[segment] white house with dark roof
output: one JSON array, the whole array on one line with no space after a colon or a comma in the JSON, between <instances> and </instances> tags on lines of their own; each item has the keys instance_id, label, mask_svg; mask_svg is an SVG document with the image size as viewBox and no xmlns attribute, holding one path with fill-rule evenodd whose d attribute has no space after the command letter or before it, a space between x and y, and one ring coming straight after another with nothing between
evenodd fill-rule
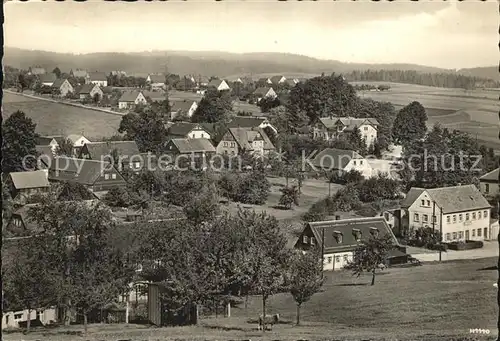
<instances>
[{"instance_id":1,"label":"white house with dark roof","mask_svg":"<svg viewBox=\"0 0 500 341\"><path fill-rule=\"evenodd\" d=\"M57 79L57 76L53 73L46 73L38 75L39 79L41 85L48 86L52 86Z\"/></svg>"},{"instance_id":2,"label":"white house with dark roof","mask_svg":"<svg viewBox=\"0 0 500 341\"><path fill-rule=\"evenodd\" d=\"M344 150L332 148L326 148L320 152L312 159L311 163L317 170L336 171L348 172L354 170L360 172L366 179L374 175L374 171L368 160L355 151L349 150Z\"/></svg>"},{"instance_id":3,"label":"white house with dark roof","mask_svg":"<svg viewBox=\"0 0 500 341\"><path fill-rule=\"evenodd\" d=\"M171 108L171 120L173 120L179 115L182 113L186 114L186 116L190 118L194 113L198 107L198 105L196 101L190 100L172 100L171 102L170 100Z\"/></svg>"},{"instance_id":4,"label":"white house with dark roof","mask_svg":"<svg viewBox=\"0 0 500 341\"><path fill-rule=\"evenodd\" d=\"M253 93L253 95L257 97L257 101L259 101L264 98L275 98L278 96L272 87L258 87Z\"/></svg>"},{"instance_id":5,"label":"white house with dark roof","mask_svg":"<svg viewBox=\"0 0 500 341\"><path fill-rule=\"evenodd\" d=\"M107 75L103 72L90 72L88 75L89 81L90 83L100 85L98 86L104 87L108 86Z\"/></svg>"},{"instance_id":6,"label":"white house with dark roof","mask_svg":"<svg viewBox=\"0 0 500 341\"><path fill-rule=\"evenodd\" d=\"M278 75L270 78L272 84L277 85L283 84L285 83L287 78L286 78L282 75Z\"/></svg>"},{"instance_id":7,"label":"white house with dark roof","mask_svg":"<svg viewBox=\"0 0 500 341\"><path fill-rule=\"evenodd\" d=\"M337 138L342 134L351 132L357 127L367 146L369 146L375 142L377 138L378 121L373 118L363 118L341 117L322 117L317 120L313 127L313 137L318 139L329 140Z\"/></svg>"},{"instance_id":8,"label":"white house with dark roof","mask_svg":"<svg viewBox=\"0 0 500 341\"><path fill-rule=\"evenodd\" d=\"M81 134L71 134L66 137L66 138L73 146L73 151L74 155L78 155L79 154L81 149L85 144L90 143L91 143L91 141Z\"/></svg>"},{"instance_id":9,"label":"white house with dark roof","mask_svg":"<svg viewBox=\"0 0 500 341\"><path fill-rule=\"evenodd\" d=\"M494 196L500 193L499 188L499 170L500 168L496 168L496 169L487 173L479 178L481 191L485 196Z\"/></svg>"},{"instance_id":10,"label":"white house with dark roof","mask_svg":"<svg viewBox=\"0 0 500 341\"><path fill-rule=\"evenodd\" d=\"M429 189L419 188L412 187L401 204L402 210L401 225L403 229L433 228L438 231L442 226L442 242L473 240L489 240L497 235L492 235L490 220L490 216L491 206L475 185L464 185Z\"/></svg>"},{"instance_id":11,"label":"white house with dark roof","mask_svg":"<svg viewBox=\"0 0 500 341\"><path fill-rule=\"evenodd\" d=\"M153 90L165 89L166 87L165 82L166 84L166 79L165 75L156 74L152 74L147 76L146 82L150 85Z\"/></svg>"},{"instance_id":12,"label":"white house with dark roof","mask_svg":"<svg viewBox=\"0 0 500 341\"><path fill-rule=\"evenodd\" d=\"M207 128L210 124L199 123L181 122L177 122L170 125L167 129L169 137L174 138L189 138L194 139L199 138L212 139L212 134L211 129Z\"/></svg>"},{"instance_id":13,"label":"white house with dark roof","mask_svg":"<svg viewBox=\"0 0 500 341\"><path fill-rule=\"evenodd\" d=\"M84 84L77 87L76 92L76 93L80 99L84 99L88 97L93 98L97 94L99 95L99 99L103 97L104 93L100 86L97 84L87 83L89 84Z\"/></svg>"},{"instance_id":14,"label":"white house with dark roof","mask_svg":"<svg viewBox=\"0 0 500 341\"><path fill-rule=\"evenodd\" d=\"M230 88L226 81L224 80L218 79L214 79L210 81L207 86L209 88L214 88L219 91L223 91L230 90Z\"/></svg>"},{"instance_id":15,"label":"white house with dark roof","mask_svg":"<svg viewBox=\"0 0 500 341\"><path fill-rule=\"evenodd\" d=\"M60 95L62 96L66 96L69 93L74 93L75 90L71 84L67 79L56 79L52 85L52 88L58 89L60 91Z\"/></svg>"},{"instance_id":16,"label":"white house with dark roof","mask_svg":"<svg viewBox=\"0 0 500 341\"><path fill-rule=\"evenodd\" d=\"M48 172L45 170L35 170L37 171L13 172L9 174L11 182L12 182L11 195L13 199L16 203L24 204L29 198L36 194L46 192L50 188L50 184L48 180Z\"/></svg>"},{"instance_id":17,"label":"white house with dark roof","mask_svg":"<svg viewBox=\"0 0 500 341\"><path fill-rule=\"evenodd\" d=\"M349 262L353 261L353 256L357 247L372 236L384 237L387 236L392 240L395 250L391 250L386 262L393 263L392 259L398 258L407 259L404 247L400 246L394 234L387 224L383 217L371 217L367 218L359 218L312 222L306 224L295 245L296 249L306 252L315 247L323 249L323 270L342 270Z\"/></svg>"},{"instance_id":18,"label":"white house with dark roof","mask_svg":"<svg viewBox=\"0 0 500 341\"><path fill-rule=\"evenodd\" d=\"M269 138L263 129L256 127L258 128L228 128L228 129L217 146L217 153L225 155L237 155L246 151L257 156L269 154L271 151L275 150L275 147L269 139Z\"/></svg>"},{"instance_id":19,"label":"white house with dark roof","mask_svg":"<svg viewBox=\"0 0 500 341\"><path fill-rule=\"evenodd\" d=\"M147 101L143 93L139 91L125 91L120 98L118 102L119 108L120 109L125 109L133 107L135 105L140 105L138 104L146 105Z\"/></svg>"}]
</instances>

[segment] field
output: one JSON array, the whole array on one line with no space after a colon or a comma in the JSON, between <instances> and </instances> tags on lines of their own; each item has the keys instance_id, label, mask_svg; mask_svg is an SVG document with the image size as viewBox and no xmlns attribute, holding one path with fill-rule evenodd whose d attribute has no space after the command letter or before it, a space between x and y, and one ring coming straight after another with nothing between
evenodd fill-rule
<instances>
[{"instance_id":1,"label":"field","mask_svg":"<svg viewBox=\"0 0 500 341\"><path fill-rule=\"evenodd\" d=\"M498 309L496 305L496 289L492 286L497 277L496 258L425 264L421 267L388 269L378 275L374 286L369 286L370 276L354 277L348 272L328 273L322 292L313 296L311 300L303 305L301 312L302 326L294 326L296 306L290 294L281 294L270 297L267 306L268 313L279 313L283 322L264 334L256 330L255 320L261 312L261 301L259 297L251 297L246 308L243 304L232 308L232 318L204 317L198 327L148 328L144 326L126 325L90 326L91 333L83 338L75 335L76 331L81 331L83 326L72 326L63 334L64 329L28 334L3 334L3 340L34 340L38 339L63 340L125 340L236 340L240 339L265 340L333 339L338 340L373 339L412 340L449 340L453 337L475 337L481 340L494 340L497 333L496 320ZM490 335L469 335L469 328L490 329Z\"/></svg>"},{"instance_id":2,"label":"field","mask_svg":"<svg viewBox=\"0 0 500 341\"><path fill-rule=\"evenodd\" d=\"M4 92L2 104L3 109L2 116L6 118L16 111L21 110L37 124L36 131L41 135L58 135L79 134L83 132L90 140L110 136L116 133L120 123L121 117L119 116L89 109L80 108L46 101L29 98L21 95Z\"/></svg>"},{"instance_id":3,"label":"field","mask_svg":"<svg viewBox=\"0 0 500 341\"><path fill-rule=\"evenodd\" d=\"M491 90L471 90L440 88L405 84L380 82L352 82L356 84L387 84L391 86L390 90L381 92L367 91L358 91L360 97L371 98L378 101L387 101L393 103L398 110L413 101L418 101L426 108L428 115L428 125L431 126L439 122L442 126L463 131L477 137L479 142L500 151L500 142L498 138L499 127L498 112L498 100L500 93L499 89Z\"/></svg>"}]
</instances>

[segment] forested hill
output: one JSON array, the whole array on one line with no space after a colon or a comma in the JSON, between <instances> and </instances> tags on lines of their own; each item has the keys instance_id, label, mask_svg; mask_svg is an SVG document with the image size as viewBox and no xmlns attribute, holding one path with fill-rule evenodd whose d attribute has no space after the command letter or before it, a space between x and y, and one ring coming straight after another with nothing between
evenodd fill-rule
<instances>
[{"instance_id":1,"label":"forested hill","mask_svg":"<svg viewBox=\"0 0 500 341\"><path fill-rule=\"evenodd\" d=\"M354 71L345 75L346 79L350 81L369 81L394 82L421 85L439 87L472 89L478 87L495 88L500 87L500 82L489 79L477 77L473 77L455 73L425 73L408 70L368 70L364 71Z\"/></svg>"}]
</instances>

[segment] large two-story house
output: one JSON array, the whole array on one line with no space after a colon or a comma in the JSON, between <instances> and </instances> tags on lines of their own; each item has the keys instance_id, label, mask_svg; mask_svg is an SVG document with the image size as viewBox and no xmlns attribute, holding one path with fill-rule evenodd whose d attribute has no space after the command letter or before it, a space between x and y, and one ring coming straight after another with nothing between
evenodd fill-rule
<instances>
[{"instance_id":1,"label":"large two-story house","mask_svg":"<svg viewBox=\"0 0 500 341\"><path fill-rule=\"evenodd\" d=\"M257 156L260 155L265 155L276 149L262 128L229 128L217 146L217 153L219 154L236 156L244 152L248 152Z\"/></svg>"},{"instance_id":2,"label":"large two-story house","mask_svg":"<svg viewBox=\"0 0 500 341\"><path fill-rule=\"evenodd\" d=\"M398 241L391 229L387 224L383 217L370 217L366 218L359 218L312 222L306 224L295 245L295 248L307 252L312 247L316 247L323 250L323 266L324 270L340 270L345 267L348 263L353 261L354 252L361 243L368 240L371 236L378 237L382 237L389 236L393 243L396 249L389 252L387 262L390 263L395 261L391 259L403 259L407 258L404 247L399 245Z\"/></svg>"},{"instance_id":3,"label":"large two-story house","mask_svg":"<svg viewBox=\"0 0 500 341\"><path fill-rule=\"evenodd\" d=\"M313 124L313 137L318 139L329 140L338 138L343 134L351 132L356 128L360 131L361 137L364 139L367 146L373 145L377 138L378 121L373 118L332 117L321 117Z\"/></svg>"},{"instance_id":4,"label":"large two-story house","mask_svg":"<svg viewBox=\"0 0 500 341\"><path fill-rule=\"evenodd\" d=\"M475 185L465 185L461 186L457 186L427 189L413 187L407 194L401 205L402 209L401 224L403 230L423 228L433 228L436 232L442 228L442 242L473 240L488 240L494 238L499 231L491 231L491 224L490 216L491 206Z\"/></svg>"},{"instance_id":5,"label":"large two-story house","mask_svg":"<svg viewBox=\"0 0 500 341\"><path fill-rule=\"evenodd\" d=\"M117 165L119 171L126 169L130 169L137 172L143 168L144 160L135 141L106 141L104 142L94 142L85 144L80 151L79 158L84 159L113 162Z\"/></svg>"},{"instance_id":6,"label":"large two-story house","mask_svg":"<svg viewBox=\"0 0 500 341\"><path fill-rule=\"evenodd\" d=\"M310 163L318 170L331 171L348 172L352 170L355 170L361 173L366 178L373 176L374 171L367 159L366 159L357 152L350 150L345 150L330 148L326 148L317 154Z\"/></svg>"}]
</instances>

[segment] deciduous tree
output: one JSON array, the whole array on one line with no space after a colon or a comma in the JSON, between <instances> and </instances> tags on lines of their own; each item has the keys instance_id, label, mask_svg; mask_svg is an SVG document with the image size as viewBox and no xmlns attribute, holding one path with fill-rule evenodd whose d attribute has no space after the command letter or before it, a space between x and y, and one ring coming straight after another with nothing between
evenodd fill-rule
<instances>
[{"instance_id":1,"label":"deciduous tree","mask_svg":"<svg viewBox=\"0 0 500 341\"><path fill-rule=\"evenodd\" d=\"M212 90L208 90L200 102L198 107L191 118L191 121L197 123L209 123L226 122L229 120L232 110L232 104L230 94L226 92L222 91Z\"/></svg>"},{"instance_id":2,"label":"deciduous tree","mask_svg":"<svg viewBox=\"0 0 500 341\"><path fill-rule=\"evenodd\" d=\"M393 137L395 142L407 148L411 144L424 138L427 130L426 124L427 120L427 115L424 107L419 102L415 101L401 109L398 113L393 126Z\"/></svg>"},{"instance_id":3,"label":"deciduous tree","mask_svg":"<svg viewBox=\"0 0 500 341\"><path fill-rule=\"evenodd\" d=\"M21 111L16 111L5 120L2 124L2 173L6 173L30 170L36 169L36 159L38 154L36 150L36 139L37 135L35 132L36 124Z\"/></svg>"}]
</instances>

